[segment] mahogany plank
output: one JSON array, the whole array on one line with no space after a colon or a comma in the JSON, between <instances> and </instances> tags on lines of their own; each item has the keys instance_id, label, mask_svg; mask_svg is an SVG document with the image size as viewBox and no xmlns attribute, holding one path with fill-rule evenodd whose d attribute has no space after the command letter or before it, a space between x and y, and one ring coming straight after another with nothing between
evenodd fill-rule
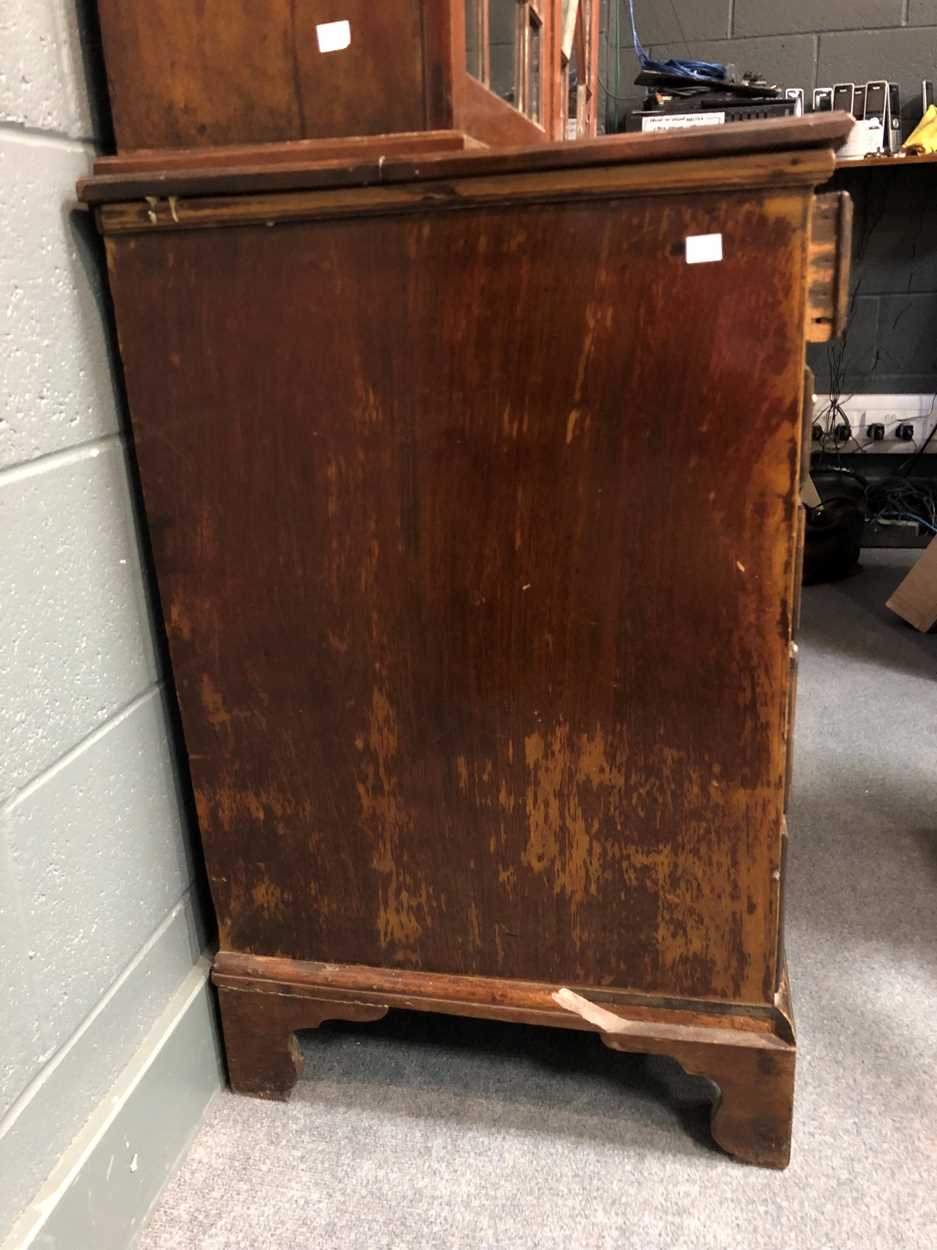
<instances>
[{"instance_id":1,"label":"mahogany plank","mask_svg":"<svg viewBox=\"0 0 937 1250\"><path fill-rule=\"evenodd\" d=\"M424 212L429 201L441 210L463 210L472 206L559 202L565 200L673 195L695 189L728 190L774 186L781 169L792 184L811 186L815 178L824 174L831 158L819 151L808 160L788 154L756 154L723 159L716 168L707 160L664 162L652 165L616 165L529 173L520 178L505 173L422 182L408 181L386 184L382 180L383 165L375 164L371 170L372 185L339 187L350 172L331 163L306 171L303 176L320 180L319 190L286 191L292 171L259 171L255 179L264 186L284 189L250 194L242 178L240 195L161 195L162 186L150 177L143 183L155 193L136 201L102 204L97 211L100 227L105 234L197 229L257 223L267 224ZM180 177L174 184L186 185Z\"/></svg>"},{"instance_id":2,"label":"mahogany plank","mask_svg":"<svg viewBox=\"0 0 937 1250\"><path fill-rule=\"evenodd\" d=\"M509 148L543 141L548 137L543 128L503 100L476 79L466 75L462 87L462 103L459 122L468 132L476 136L488 145Z\"/></svg>"},{"instance_id":3,"label":"mahogany plank","mask_svg":"<svg viewBox=\"0 0 937 1250\"><path fill-rule=\"evenodd\" d=\"M806 194L798 191L436 211L431 203L422 215L113 237L107 241L137 442L191 763L224 947L346 962L618 986L645 992L769 1002L775 986L778 869L797 460L799 437ZM721 231L727 252L715 286L712 267L684 263L685 236ZM703 416L696 379L720 401ZM670 464L690 466L676 482Z\"/></svg>"},{"instance_id":4,"label":"mahogany plank","mask_svg":"<svg viewBox=\"0 0 937 1250\"><path fill-rule=\"evenodd\" d=\"M848 278L850 267L853 216L851 197L845 192L833 192L815 196L810 242L810 275L808 279L808 342L823 342L842 334L847 323L849 299Z\"/></svg>"},{"instance_id":5,"label":"mahogany plank","mask_svg":"<svg viewBox=\"0 0 937 1250\"><path fill-rule=\"evenodd\" d=\"M459 975L296 960L221 950L214 961L213 978L217 986L253 987L262 992L288 993L389 1004L438 1011L426 1002L457 1004L460 1013L473 1006L483 1013L499 1017L501 1012L548 1015L570 1027L587 1027L567 1012L557 1011L553 996L560 985L474 975ZM771 1004L680 999L640 995L606 987L578 986L577 990L604 1007L648 1026L664 1023L712 1029L729 1029L775 1036L783 1042L793 1043L793 1034L782 999L776 993Z\"/></svg>"},{"instance_id":6,"label":"mahogany plank","mask_svg":"<svg viewBox=\"0 0 937 1250\"><path fill-rule=\"evenodd\" d=\"M462 132L453 130L427 130L429 131L303 140L257 144L229 144L217 147L139 150L126 154L98 156L94 164L95 173L103 175L128 174L163 175L167 170L202 171L211 168L232 169L287 165L294 167L330 161L375 161L401 152L411 158L428 152L459 151L479 144Z\"/></svg>"},{"instance_id":7,"label":"mahogany plank","mask_svg":"<svg viewBox=\"0 0 937 1250\"><path fill-rule=\"evenodd\" d=\"M147 195L208 195L222 191L236 193L348 185L365 185L503 175L661 162L706 161L711 179L720 178L719 158L788 152L791 156L784 168L768 160L763 164L775 181L788 180L798 167L806 184L827 180L836 166L830 147L847 133L852 121L846 113L829 113L675 132L607 136L567 143L494 151L478 148L458 153L415 153L396 159L390 148L362 159L322 161L321 157L278 161L276 170L266 168L267 161L251 166L236 149L229 162L217 160L213 152L210 169L199 164L181 171L172 160L157 172L135 170L117 175L108 160L95 164L96 176L78 181L79 198L88 203L114 202ZM652 187L655 174L651 170L645 184Z\"/></svg>"},{"instance_id":8,"label":"mahogany plank","mask_svg":"<svg viewBox=\"0 0 937 1250\"><path fill-rule=\"evenodd\" d=\"M431 24L436 6L419 0L340 0L251 0L233 7L213 0L197 4L180 4L167 0L98 0L115 132L119 149L187 148L230 143L260 143L299 139L446 128L453 120L426 116L422 26L425 16ZM324 54L319 51L316 26L341 19L349 20L351 36L347 49Z\"/></svg>"}]
</instances>

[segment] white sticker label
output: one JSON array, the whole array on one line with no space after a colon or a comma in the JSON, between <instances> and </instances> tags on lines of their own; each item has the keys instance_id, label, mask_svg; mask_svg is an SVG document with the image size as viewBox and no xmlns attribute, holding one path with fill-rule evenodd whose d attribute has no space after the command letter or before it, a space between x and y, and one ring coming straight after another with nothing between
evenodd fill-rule
<instances>
[{"instance_id":1,"label":"white sticker label","mask_svg":"<svg viewBox=\"0 0 937 1250\"><path fill-rule=\"evenodd\" d=\"M642 119L642 132L649 132L667 131L687 128L711 126L717 124L724 124L726 120L726 112L711 110L703 110L692 113L676 114L645 115Z\"/></svg>"},{"instance_id":2,"label":"white sticker label","mask_svg":"<svg viewBox=\"0 0 937 1250\"><path fill-rule=\"evenodd\" d=\"M722 233L717 233L686 237L685 246L686 264L692 264L718 262L723 260Z\"/></svg>"},{"instance_id":3,"label":"white sticker label","mask_svg":"<svg viewBox=\"0 0 937 1250\"><path fill-rule=\"evenodd\" d=\"M342 50L350 46L350 24L348 20L342 20L316 25L316 33L320 54Z\"/></svg>"}]
</instances>

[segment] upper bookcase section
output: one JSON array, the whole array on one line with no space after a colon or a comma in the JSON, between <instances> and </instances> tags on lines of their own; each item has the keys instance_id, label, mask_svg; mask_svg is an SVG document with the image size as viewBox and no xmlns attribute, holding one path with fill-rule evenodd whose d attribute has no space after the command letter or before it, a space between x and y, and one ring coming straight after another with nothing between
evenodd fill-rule
<instances>
[{"instance_id":1,"label":"upper bookcase section","mask_svg":"<svg viewBox=\"0 0 937 1250\"><path fill-rule=\"evenodd\" d=\"M519 145L595 134L599 0L192 0L98 0L118 154L276 144L345 137L456 131L488 146Z\"/></svg>"}]
</instances>

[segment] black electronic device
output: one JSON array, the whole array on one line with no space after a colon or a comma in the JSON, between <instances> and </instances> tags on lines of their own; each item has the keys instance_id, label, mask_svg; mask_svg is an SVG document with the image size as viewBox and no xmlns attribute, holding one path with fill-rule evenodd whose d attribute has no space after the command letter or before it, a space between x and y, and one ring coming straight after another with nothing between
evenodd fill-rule
<instances>
[{"instance_id":1,"label":"black electronic device","mask_svg":"<svg viewBox=\"0 0 937 1250\"><path fill-rule=\"evenodd\" d=\"M704 105L697 105L690 101L677 98L657 108L630 111L625 117L625 130L630 133L677 129L698 126L761 120L773 117L795 116L795 101L791 99L754 101L743 103L736 101L709 101Z\"/></svg>"},{"instance_id":2,"label":"black electronic device","mask_svg":"<svg viewBox=\"0 0 937 1250\"><path fill-rule=\"evenodd\" d=\"M935 103L935 94L934 83L929 80L922 80L922 115L926 112L929 107Z\"/></svg>"},{"instance_id":3,"label":"black electronic device","mask_svg":"<svg viewBox=\"0 0 937 1250\"><path fill-rule=\"evenodd\" d=\"M815 88L813 94L813 111L817 112L832 111L832 104L833 88L820 88Z\"/></svg>"},{"instance_id":4,"label":"black electronic device","mask_svg":"<svg viewBox=\"0 0 937 1250\"><path fill-rule=\"evenodd\" d=\"M857 121L865 119L866 99L866 84L857 84L854 89L853 104L852 112Z\"/></svg>"},{"instance_id":5,"label":"black electronic device","mask_svg":"<svg viewBox=\"0 0 937 1250\"><path fill-rule=\"evenodd\" d=\"M901 87L896 83L889 83L888 88L888 133L886 137L886 142L891 153L900 153L901 149Z\"/></svg>"},{"instance_id":6,"label":"black electronic device","mask_svg":"<svg viewBox=\"0 0 937 1250\"><path fill-rule=\"evenodd\" d=\"M865 121L874 121L881 129L881 138L878 144L878 151L885 152L890 151L889 121L890 99L889 85L887 81L877 80L866 83L865 116Z\"/></svg>"},{"instance_id":7,"label":"black electronic device","mask_svg":"<svg viewBox=\"0 0 937 1250\"><path fill-rule=\"evenodd\" d=\"M887 120L889 101L888 83L884 81L871 81L866 84L865 113L865 120L879 120L884 127Z\"/></svg>"},{"instance_id":8,"label":"black electronic device","mask_svg":"<svg viewBox=\"0 0 937 1250\"><path fill-rule=\"evenodd\" d=\"M854 83L841 83L833 85L832 106L833 110L841 110L849 113L853 112L855 85Z\"/></svg>"},{"instance_id":9,"label":"black electronic device","mask_svg":"<svg viewBox=\"0 0 937 1250\"><path fill-rule=\"evenodd\" d=\"M886 147L892 154L900 152L902 139L901 130L901 116L900 89L897 83L889 83L889 107L886 131Z\"/></svg>"}]
</instances>

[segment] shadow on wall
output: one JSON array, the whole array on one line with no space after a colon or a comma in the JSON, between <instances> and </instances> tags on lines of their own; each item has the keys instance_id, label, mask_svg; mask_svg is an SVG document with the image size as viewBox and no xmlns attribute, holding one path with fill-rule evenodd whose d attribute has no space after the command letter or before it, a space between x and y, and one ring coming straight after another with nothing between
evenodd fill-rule
<instances>
[{"instance_id":1,"label":"shadow on wall","mask_svg":"<svg viewBox=\"0 0 937 1250\"><path fill-rule=\"evenodd\" d=\"M208 943L213 947L217 945L216 925L201 842L195 832L198 828L196 807L184 743L184 733L172 676L171 661L142 501L142 489L129 420L122 366L117 345L116 323L107 281L105 248L91 212L65 204L62 209L63 226L73 240L80 270L76 277L76 286L85 288L92 294L99 316L105 326L109 368L115 395L115 406L125 437L127 470L130 479L134 526L141 566L144 571L143 592L160 674L164 679L162 701L171 736L174 785L179 805L191 835L188 846L199 910L208 928ZM206 935L202 934L200 949L204 949Z\"/></svg>"},{"instance_id":2,"label":"shadow on wall","mask_svg":"<svg viewBox=\"0 0 937 1250\"><path fill-rule=\"evenodd\" d=\"M100 151L109 154L115 152L115 141L108 92L102 40L96 0L73 0L77 16L83 68L90 106L93 130Z\"/></svg>"}]
</instances>

